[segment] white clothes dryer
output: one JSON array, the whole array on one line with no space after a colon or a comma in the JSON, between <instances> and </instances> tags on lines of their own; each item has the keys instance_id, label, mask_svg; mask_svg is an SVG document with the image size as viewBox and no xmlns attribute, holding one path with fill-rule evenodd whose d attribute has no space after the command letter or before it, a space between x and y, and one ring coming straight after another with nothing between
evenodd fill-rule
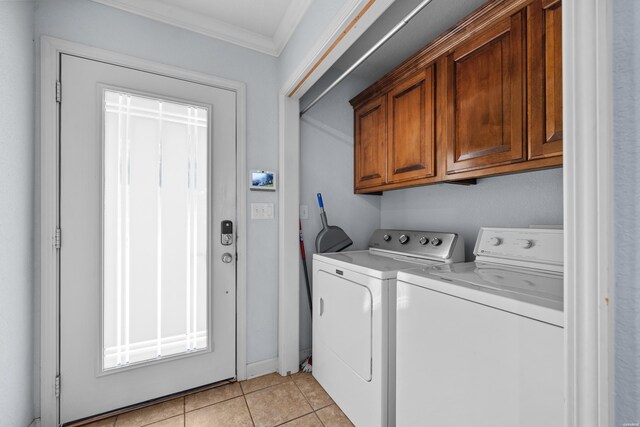
<instances>
[{"instance_id":1,"label":"white clothes dryer","mask_svg":"<svg viewBox=\"0 0 640 427\"><path fill-rule=\"evenodd\" d=\"M472 262L406 270L397 275L397 368L396 381L397 426L415 427L419 425L445 427L472 425L476 427L560 427L564 425L563 232L557 229L515 229L481 228L474 251L476 261Z\"/></svg>"},{"instance_id":2,"label":"white clothes dryer","mask_svg":"<svg viewBox=\"0 0 640 427\"><path fill-rule=\"evenodd\" d=\"M356 426L369 427L395 426L395 305L396 297L395 284L397 271L419 266L440 265L464 260L464 243L462 237L452 233L399 230L376 230L371 237L368 250L313 255L313 375L348 417Z\"/></svg>"}]
</instances>

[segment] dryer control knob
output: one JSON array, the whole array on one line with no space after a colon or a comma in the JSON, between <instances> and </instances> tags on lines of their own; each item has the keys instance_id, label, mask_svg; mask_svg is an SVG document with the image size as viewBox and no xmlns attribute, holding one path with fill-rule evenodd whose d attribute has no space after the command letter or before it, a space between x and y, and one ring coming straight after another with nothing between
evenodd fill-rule
<instances>
[{"instance_id":1,"label":"dryer control knob","mask_svg":"<svg viewBox=\"0 0 640 427\"><path fill-rule=\"evenodd\" d=\"M429 241L429 239L428 238L423 236L419 239L419 243L422 245L426 245Z\"/></svg>"},{"instance_id":2,"label":"dryer control knob","mask_svg":"<svg viewBox=\"0 0 640 427\"><path fill-rule=\"evenodd\" d=\"M389 234L385 234L383 237L383 240L386 241L387 241L391 240L391 236Z\"/></svg>"},{"instance_id":3,"label":"dryer control knob","mask_svg":"<svg viewBox=\"0 0 640 427\"><path fill-rule=\"evenodd\" d=\"M489 239L489 244L490 244L494 246L498 246L502 243L502 239L501 239L497 237L493 237Z\"/></svg>"},{"instance_id":4,"label":"dryer control knob","mask_svg":"<svg viewBox=\"0 0 640 427\"><path fill-rule=\"evenodd\" d=\"M524 249L528 249L532 247L533 246L533 242L531 240L525 239L518 239L517 242L518 246Z\"/></svg>"},{"instance_id":5,"label":"dryer control knob","mask_svg":"<svg viewBox=\"0 0 640 427\"><path fill-rule=\"evenodd\" d=\"M399 242L404 245L405 244L409 241L409 236L408 236L404 234L399 237Z\"/></svg>"},{"instance_id":6,"label":"dryer control knob","mask_svg":"<svg viewBox=\"0 0 640 427\"><path fill-rule=\"evenodd\" d=\"M433 238L431 241L431 244L434 246L438 246L442 243L441 239L437 238Z\"/></svg>"}]
</instances>

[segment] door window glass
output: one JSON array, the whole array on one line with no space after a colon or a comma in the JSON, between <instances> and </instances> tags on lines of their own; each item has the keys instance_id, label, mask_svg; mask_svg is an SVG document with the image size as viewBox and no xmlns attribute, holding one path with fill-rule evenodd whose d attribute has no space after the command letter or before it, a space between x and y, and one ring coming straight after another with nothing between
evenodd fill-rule
<instances>
[{"instance_id":1,"label":"door window glass","mask_svg":"<svg viewBox=\"0 0 640 427\"><path fill-rule=\"evenodd\" d=\"M207 108L111 90L104 90L103 236L102 343L102 369L109 370L201 350L208 349L208 223L208 158L209 112Z\"/></svg>"}]
</instances>

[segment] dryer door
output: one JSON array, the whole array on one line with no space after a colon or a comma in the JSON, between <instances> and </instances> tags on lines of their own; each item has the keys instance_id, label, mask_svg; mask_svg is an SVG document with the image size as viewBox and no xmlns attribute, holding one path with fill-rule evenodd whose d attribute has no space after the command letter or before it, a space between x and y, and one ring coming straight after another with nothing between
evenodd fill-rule
<instances>
[{"instance_id":1,"label":"dryer door","mask_svg":"<svg viewBox=\"0 0 640 427\"><path fill-rule=\"evenodd\" d=\"M373 305L374 298L369 288L359 283L323 270L317 271L315 287L317 308L314 329L317 334L316 343L322 347L322 351L330 352L350 368L365 381L372 381L372 339Z\"/></svg>"}]
</instances>

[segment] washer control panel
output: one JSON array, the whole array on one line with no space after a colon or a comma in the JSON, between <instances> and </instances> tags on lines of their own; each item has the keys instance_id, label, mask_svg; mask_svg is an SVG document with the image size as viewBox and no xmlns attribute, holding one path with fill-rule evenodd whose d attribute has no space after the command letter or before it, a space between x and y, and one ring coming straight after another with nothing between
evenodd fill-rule
<instances>
[{"instance_id":1,"label":"washer control panel","mask_svg":"<svg viewBox=\"0 0 640 427\"><path fill-rule=\"evenodd\" d=\"M445 260L456 258L454 262L460 262L465 260L460 258L459 253L464 253L464 243L462 237L454 233L448 233L428 231L402 230L380 229L374 232L371 237L369 243L369 249L382 250L397 253L401 255L415 256L432 259Z\"/></svg>"},{"instance_id":2,"label":"washer control panel","mask_svg":"<svg viewBox=\"0 0 640 427\"><path fill-rule=\"evenodd\" d=\"M563 262L563 229L523 228L488 228L482 227L475 244L474 254L481 260L489 261L494 260L501 260L508 263L510 260L561 266Z\"/></svg>"}]
</instances>

